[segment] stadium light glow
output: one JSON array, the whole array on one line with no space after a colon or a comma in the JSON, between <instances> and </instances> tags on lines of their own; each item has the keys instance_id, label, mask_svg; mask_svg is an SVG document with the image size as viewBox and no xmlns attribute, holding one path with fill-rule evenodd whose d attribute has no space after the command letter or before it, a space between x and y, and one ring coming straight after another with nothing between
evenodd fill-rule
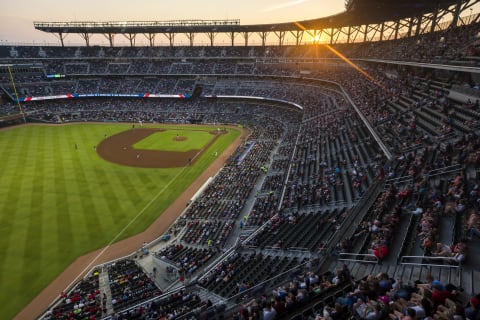
<instances>
[{"instance_id":1,"label":"stadium light glow","mask_svg":"<svg viewBox=\"0 0 480 320\"><path fill-rule=\"evenodd\" d=\"M371 82L380 87L383 89L386 89L383 85L372 76L341 53L332 47L330 45L326 44L326 48L328 49L336 55L345 62L351 66L361 74L371 81Z\"/></svg>"},{"instance_id":2,"label":"stadium light glow","mask_svg":"<svg viewBox=\"0 0 480 320\"><path fill-rule=\"evenodd\" d=\"M386 89L381 83L356 64L341 53L332 47L328 44L325 44L325 47L328 49L338 57L348 64L373 83L383 89ZM308 30L299 22L294 22L296 26L300 28L314 39L315 39L317 35L313 34Z\"/></svg>"}]
</instances>

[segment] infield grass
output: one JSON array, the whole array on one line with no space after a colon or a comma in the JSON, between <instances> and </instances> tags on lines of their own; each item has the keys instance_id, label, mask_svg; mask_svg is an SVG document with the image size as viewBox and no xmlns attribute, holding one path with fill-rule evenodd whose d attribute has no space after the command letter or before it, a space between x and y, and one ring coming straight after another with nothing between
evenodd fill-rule
<instances>
[{"instance_id":1,"label":"infield grass","mask_svg":"<svg viewBox=\"0 0 480 320\"><path fill-rule=\"evenodd\" d=\"M49 126L37 125L17 127L0 132L0 170L1 174L0 193L0 314L2 319L11 319L77 257L109 244L132 219L175 177L175 181L119 236L118 240L134 235L146 229L214 160L212 150L221 152L237 138L240 131L229 128L227 134L221 135L193 165L187 168L155 169L128 167L108 162L99 157L93 147L101 142L104 137L130 129L129 125L115 124L78 124L62 126ZM182 127L182 135L189 134L198 135L198 129L209 131L217 129L210 127ZM146 142L144 148L160 148L160 146ZM201 144L194 149L202 149Z\"/></svg>"},{"instance_id":2,"label":"infield grass","mask_svg":"<svg viewBox=\"0 0 480 320\"><path fill-rule=\"evenodd\" d=\"M178 152L184 152L196 149L198 150L200 146L206 146L215 136L207 131L199 130L182 130L170 129L162 132L156 132L135 144L132 146L136 149L153 150L175 151Z\"/></svg>"}]
</instances>

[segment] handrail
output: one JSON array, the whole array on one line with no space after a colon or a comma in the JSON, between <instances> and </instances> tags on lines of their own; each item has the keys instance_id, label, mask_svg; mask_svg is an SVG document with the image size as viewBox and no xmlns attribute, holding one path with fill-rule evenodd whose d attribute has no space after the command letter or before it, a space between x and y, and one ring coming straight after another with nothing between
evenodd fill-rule
<instances>
[{"instance_id":1,"label":"handrail","mask_svg":"<svg viewBox=\"0 0 480 320\"><path fill-rule=\"evenodd\" d=\"M359 108L353 101L346 91L343 87L339 85L343 93L345 98L349 101L350 105L353 107L357 114L359 116L363 123L367 128L370 133L373 137L380 148L388 160L391 160L393 157L391 153L383 141L363 113Z\"/></svg>"},{"instance_id":2,"label":"handrail","mask_svg":"<svg viewBox=\"0 0 480 320\"><path fill-rule=\"evenodd\" d=\"M326 248L322 252L329 253L338 242L343 238L347 237L354 232L357 225L362 221L368 210L373 203L376 199L378 195L384 187L384 181L377 181L377 183L372 183L366 193L366 196L361 199L355 207L352 207L349 216L352 218L343 220L341 227L328 239Z\"/></svg>"},{"instance_id":3,"label":"handrail","mask_svg":"<svg viewBox=\"0 0 480 320\"><path fill-rule=\"evenodd\" d=\"M410 237L412 236L408 233L416 226L413 225L414 219L419 216L417 216L412 214L410 214L410 218L408 222L408 227L406 232L402 240L402 245L401 245L399 253L397 255L397 263L402 258L401 254L405 247L405 246L409 244L408 239L410 235Z\"/></svg>"},{"instance_id":4,"label":"handrail","mask_svg":"<svg viewBox=\"0 0 480 320\"><path fill-rule=\"evenodd\" d=\"M340 253L339 256L339 260L344 261L360 262L369 263L378 263L379 261L378 257L377 257L373 254L367 254L349 253ZM357 259L358 257L367 258L367 260L366 260L362 259ZM346 256L350 256L354 258L342 258ZM371 258L373 260L368 260Z\"/></svg>"},{"instance_id":5,"label":"handrail","mask_svg":"<svg viewBox=\"0 0 480 320\"><path fill-rule=\"evenodd\" d=\"M413 180L412 176L406 175L398 177L389 179L386 180L386 184L395 183L413 182Z\"/></svg>"},{"instance_id":6,"label":"handrail","mask_svg":"<svg viewBox=\"0 0 480 320\"><path fill-rule=\"evenodd\" d=\"M442 267L449 268L460 268L462 267L461 262L456 259L453 257L446 257L424 256L402 256L400 259L400 264L405 265L428 266ZM441 263L443 264L431 263L423 263L424 260L431 260L436 261L447 262L447 264ZM415 262L405 262L405 260L409 260L410 259L414 260L417 259L421 259L421 261L417 263Z\"/></svg>"},{"instance_id":7,"label":"handrail","mask_svg":"<svg viewBox=\"0 0 480 320\"><path fill-rule=\"evenodd\" d=\"M276 275L263 281L258 283L242 292L236 294L224 300L224 302L233 301L234 301L238 298L241 298L242 296L246 296L251 293L256 291L256 289L266 285L274 280L291 273L295 270L300 269L305 265L308 263L304 262L295 266ZM175 319L185 319L190 316L191 316L192 312L192 311L178 317L178 318ZM275 285L280 285L276 281Z\"/></svg>"},{"instance_id":8,"label":"handrail","mask_svg":"<svg viewBox=\"0 0 480 320\"><path fill-rule=\"evenodd\" d=\"M290 251L305 252L310 252L310 249L309 249L305 247L290 247L286 249L288 250L286 251Z\"/></svg>"},{"instance_id":9,"label":"handrail","mask_svg":"<svg viewBox=\"0 0 480 320\"><path fill-rule=\"evenodd\" d=\"M428 174L429 176L430 177L438 175L450 173L462 170L463 168L463 166L459 164L455 164L455 165L448 166L431 170Z\"/></svg>"},{"instance_id":10,"label":"handrail","mask_svg":"<svg viewBox=\"0 0 480 320\"><path fill-rule=\"evenodd\" d=\"M182 286L164 293L159 296L153 297L143 301L139 302L127 307L126 308L119 311L120 313L130 311L128 310L133 310L138 307L154 301L160 301L168 298L172 295L183 290L187 286L183 285ZM112 314L100 318L103 320L107 320L112 319Z\"/></svg>"}]
</instances>

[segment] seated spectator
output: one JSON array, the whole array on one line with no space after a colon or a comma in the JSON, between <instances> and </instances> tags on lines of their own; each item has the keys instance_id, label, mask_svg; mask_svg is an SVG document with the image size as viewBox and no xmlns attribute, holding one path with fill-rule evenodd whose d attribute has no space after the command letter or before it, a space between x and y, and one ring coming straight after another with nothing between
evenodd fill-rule
<instances>
[{"instance_id":1,"label":"seated spectator","mask_svg":"<svg viewBox=\"0 0 480 320\"><path fill-rule=\"evenodd\" d=\"M338 303L335 303L334 308L327 306L324 308L324 315L328 314L329 317L333 320L339 320L344 319L347 315L348 317L348 311L345 307Z\"/></svg>"},{"instance_id":2,"label":"seated spectator","mask_svg":"<svg viewBox=\"0 0 480 320\"><path fill-rule=\"evenodd\" d=\"M480 319L480 293L472 297L471 297L471 298L468 305L465 309L465 314L466 318L471 320L476 319Z\"/></svg>"},{"instance_id":3,"label":"seated spectator","mask_svg":"<svg viewBox=\"0 0 480 320\"><path fill-rule=\"evenodd\" d=\"M277 314L277 313L271 302L267 302L266 305L263 310L263 319L266 320L272 320L276 318Z\"/></svg>"},{"instance_id":4,"label":"seated spectator","mask_svg":"<svg viewBox=\"0 0 480 320\"><path fill-rule=\"evenodd\" d=\"M450 246L445 244L439 243L437 243L435 248L434 249L433 253L432 251L432 256L443 257L451 257L453 256L452 251Z\"/></svg>"},{"instance_id":5,"label":"seated spectator","mask_svg":"<svg viewBox=\"0 0 480 320\"><path fill-rule=\"evenodd\" d=\"M387 256L389 251L387 245L383 243L375 243L375 241L372 245L372 247L367 251L371 254L375 255L376 258L381 261L382 260Z\"/></svg>"},{"instance_id":6,"label":"seated spectator","mask_svg":"<svg viewBox=\"0 0 480 320\"><path fill-rule=\"evenodd\" d=\"M454 294L448 291L443 285L439 284L433 284L432 287L432 300L435 306L438 306L444 304L446 299L450 299L454 298Z\"/></svg>"},{"instance_id":7,"label":"seated spectator","mask_svg":"<svg viewBox=\"0 0 480 320\"><path fill-rule=\"evenodd\" d=\"M455 319L455 314L458 313L458 309L456 304L455 303L455 302L450 299L446 299L444 305L439 305L434 316L435 319ZM461 317L462 320L465 317Z\"/></svg>"},{"instance_id":8,"label":"seated spectator","mask_svg":"<svg viewBox=\"0 0 480 320\"><path fill-rule=\"evenodd\" d=\"M459 262L464 262L466 258L468 248L466 243L466 239L463 239L456 244L452 246L452 251L454 259Z\"/></svg>"},{"instance_id":9,"label":"seated spectator","mask_svg":"<svg viewBox=\"0 0 480 320\"><path fill-rule=\"evenodd\" d=\"M478 213L474 210L473 209L471 213L469 216L466 224L467 238L468 240L472 240L474 235L475 236L479 238L480 238L480 233L479 229L480 223L480 217Z\"/></svg>"},{"instance_id":10,"label":"seated spectator","mask_svg":"<svg viewBox=\"0 0 480 320\"><path fill-rule=\"evenodd\" d=\"M379 295L384 295L389 291L392 289L392 285L393 283L392 279L389 278L388 274L384 273L381 273L377 275L377 279L379 280L379 286L380 292L379 290Z\"/></svg>"}]
</instances>

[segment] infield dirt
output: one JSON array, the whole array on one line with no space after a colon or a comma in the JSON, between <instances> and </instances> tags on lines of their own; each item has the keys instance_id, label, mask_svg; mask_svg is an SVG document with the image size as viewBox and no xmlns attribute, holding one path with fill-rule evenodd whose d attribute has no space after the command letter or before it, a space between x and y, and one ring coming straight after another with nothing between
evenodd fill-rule
<instances>
[{"instance_id":1,"label":"infield dirt","mask_svg":"<svg viewBox=\"0 0 480 320\"><path fill-rule=\"evenodd\" d=\"M102 141L96 148L98 154L104 159L111 162L123 165L129 166L149 168L167 168L182 167L188 165L193 164L196 159L215 142L219 135L227 133L224 131L212 131L208 132L214 137L201 149L191 150L185 152L136 149L132 147L136 143L157 132L162 132L166 129L146 128L135 129L124 131L109 137ZM177 136L175 142L180 143L188 139L183 136Z\"/></svg>"},{"instance_id":2,"label":"infield dirt","mask_svg":"<svg viewBox=\"0 0 480 320\"><path fill-rule=\"evenodd\" d=\"M27 319L34 319L47 309L71 283L83 275L95 265L101 264L128 255L139 249L144 242L148 243L163 235L183 211L186 204L204 183L217 172L225 164L229 157L248 135L249 129L242 128L241 133L233 143L220 155L216 159L159 217L154 223L143 232L134 236L115 243L110 246L92 252L78 258L48 286L39 293L21 312L16 315L14 319L22 320Z\"/></svg>"}]
</instances>

